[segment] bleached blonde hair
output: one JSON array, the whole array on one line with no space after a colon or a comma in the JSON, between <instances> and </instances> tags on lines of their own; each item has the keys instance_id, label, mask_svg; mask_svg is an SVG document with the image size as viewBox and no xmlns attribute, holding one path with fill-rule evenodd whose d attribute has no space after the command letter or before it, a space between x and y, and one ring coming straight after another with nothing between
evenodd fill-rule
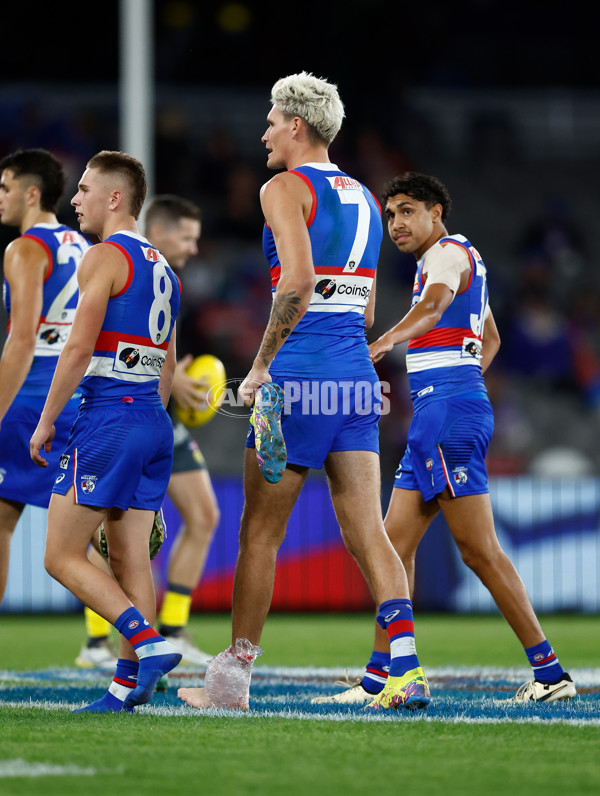
<instances>
[{"instance_id":1,"label":"bleached blonde hair","mask_svg":"<svg viewBox=\"0 0 600 796\"><path fill-rule=\"evenodd\" d=\"M322 78L317 78L312 73L303 72L285 77L277 81L274 85L271 92L271 102L286 116L290 117L297 116L304 120L309 128L309 134L329 146L339 131L344 117L344 107L338 93L337 86Z\"/></svg>"}]
</instances>

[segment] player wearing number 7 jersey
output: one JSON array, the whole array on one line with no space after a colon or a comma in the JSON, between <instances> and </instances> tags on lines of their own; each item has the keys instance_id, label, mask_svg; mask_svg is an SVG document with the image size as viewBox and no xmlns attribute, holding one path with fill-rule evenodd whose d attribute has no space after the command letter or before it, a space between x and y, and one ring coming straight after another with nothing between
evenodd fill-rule
<instances>
[{"instance_id":1,"label":"player wearing number 7 jersey","mask_svg":"<svg viewBox=\"0 0 600 796\"><path fill-rule=\"evenodd\" d=\"M53 446L54 421L79 384L83 396L80 411L59 464L49 508L45 568L86 605L112 623L121 632L120 653L115 676L107 693L83 711L106 712L128 710L151 699L157 681L182 659L173 646L152 629L156 606L149 554L149 540L155 512L161 507L170 477L173 448L172 422L166 410L175 366L175 321L180 305L180 282L159 251L138 233L137 220L147 192L143 164L125 153L102 151L90 159L72 200L82 232L98 235L101 241L84 254L78 273L80 294L71 334L59 358L51 388L30 444L32 459L43 468L49 466L45 455ZM104 524L114 579L89 562L85 552L100 521Z\"/></svg>"},{"instance_id":2,"label":"player wearing number 7 jersey","mask_svg":"<svg viewBox=\"0 0 600 796\"><path fill-rule=\"evenodd\" d=\"M76 269L89 244L82 235L57 221L56 212L66 184L66 177L62 164L53 154L41 148L15 151L0 161L0 220L2 224L19 227L21 235L7 246L4 258L4 302L9 318L8 336L0 361L0 603L7 583L11 537L26 504L47 508L54 479L52 469L57 467L59 450L48 456L53 466L43 473L32 463L29 453L29 440L49 389L58 358L70 331L78 296ZM64 447L77 413L79 398L72 398L65 406L56 423L57 448Z\"/></svg>"},{"instance_id":3,"label":"player wearing number 7 jersey","mask_svg":"<svg viewBox=\"0 0 600 796\"><path fill-rule=\"evenodd\" d=\"M341 126L344 110L335 86L306 72L281 79L273 87L264 140L270 169L286 169L263 186L260 199L266 220L262 243L270 267L273 287L273 306L261 347L239 392L249 406L262 385L274 382L285 396L281 425L287 449L287 467L276 483L269 483L259 470L254 446L260 435L282 436L267 426L279 418L265 416L249 430L245 466L245 500L233 592L232 647L208 664L205 689L180 689L180 697L194 707L221 706L248 708L250 673L272 597L277 553L285 535L287 522L310 469L324 467L343 540L356 559L380 607L379 621L393 637L393 673L402 684L402 693L393 707L424 708L429 701L428 686L416 655L412 611L404 569L385 532L381 511L378 433L381 397L376 374L369 357L365 334L374 317L374 279L382 236L381 211L375 199L364 186L329 162L328 149ZM254 418L261 414L264 388Z\"/></svg>"}]
</instances>

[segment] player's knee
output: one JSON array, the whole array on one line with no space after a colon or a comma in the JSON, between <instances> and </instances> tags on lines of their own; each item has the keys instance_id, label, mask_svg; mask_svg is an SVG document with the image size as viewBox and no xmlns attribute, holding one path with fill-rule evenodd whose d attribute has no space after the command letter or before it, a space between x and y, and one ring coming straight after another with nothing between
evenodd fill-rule
<instances>
[{"instance_id":1,"label":"player's knee","mask_svg":"<svg viewBox=\"0 0 600 796\"><path fill-rule=\"evenodd\" d=\"M413 546L409 546L401 542L395 543L391 540L394 549L406 567L409 564L414 562L416 554L416 550Z\"/></svg>"},{"instance_id":2,"label":"player's knee","mask_svg":"<svg viewBox=\"0 0 600 796\"><path fill-rule=\"evenodd\" d=\"M217 506L215 505L209 508L201 507L188 513L182 517L184 524L183 532L199 541L203 541L210 540L220 521L220 512Z\"/></svg>"},{"instance_id":3,"label":"player's knee","mask_svg":"<svg viewBox=\"0 0 600 796\"><path fill-rule=\"evenodd\" d=\"M10 542L14 531L14 527L10 527L4 526L0 523L0 542L4 543L5 542Z\"/></svg>"},{"instance_id":4,"label":"player's knee","mask_svg":"<svg viewBox=\"0 0 600 796\"><path fill-rule=\"evenodd\" d=\"M285 527L282 528L268 525L267 523L259 522L255 520L251 520L243 516L240 527L239 536L239 545L240 551L243 551L252 545L261 545L266 547L270 547L276 550L280 547L285 537Z\"/></svg>"},{"instance_id":5,"label":"player's knee","mask_svg":"<svg viewBox=\"0 0 600 796\"><path fill-rule=\"evenodd\" d=\"M109 565L117 581L126 568L127 562L126 556L119 551L111 548L109 555Z\"/></svg>"},{"instance_id":6,"label":"player's knee","mask_svg":"<svg viewBox=\"0 0 600 796\"><path fill-rule=\"evenodd\" d=\"M340 528L343 541L348 552L355 558L359 565L363 563L365 557L369 552L373 542L378 538L377 533L370 533L367 531L364 533L358 533L354 527L349 528L346 526L341 525Z\"/></svg>"},{"instance_id":7,"label":"player's knee","mask_svg":"<svg viewBox=\"0 0 600 796\"><path fill-rule=\"evenodd\" d=\"M493 566L496 556L495 551L466 544L460 544L459 548L462 559L466 566L473 570L475 573L479 573Z\"/></svg>"},{"instance_id":8,"label":"player's knee","mask_svg":"<svg viewBox=\"0 0 600 796\"><path fill-rule=\"evenodd\" d=\"M208 514L208 518L207 520L209 524L211 534L214 533L220 522L221 517L221 513L218 506L215 504L211 509Z\"/></svg>"},{"instance_id":9,"label":"player's knee","mask_svg":"<svg viewBox=\"0 0 600 796\"><path fill-rule=\"evenodd\" d=\"M58 552L47 546L44 555L44 566L47 573L56 580L61 581L61 560Z\"/></svg>"}]
</instances>

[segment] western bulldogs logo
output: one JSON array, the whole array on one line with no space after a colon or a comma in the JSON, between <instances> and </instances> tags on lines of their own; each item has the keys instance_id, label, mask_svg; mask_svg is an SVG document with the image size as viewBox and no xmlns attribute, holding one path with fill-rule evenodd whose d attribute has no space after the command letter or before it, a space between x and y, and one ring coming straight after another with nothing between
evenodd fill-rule
<instances>
[{"instance_id":1,"label":"western bulldogs logo","mask_svg":"<svg viewBox=\"0 0 600 796\"><path fill-rule=\"evenodd\" d=\"M93 475L84 475L81 479L81 487L84 492L89 494L94 491L96 485L96 481L98 480L97 476Z\"/></svg>"},{"instance_id":2,"label":"western bulldogs logo","mask_svg":"<svg viewBox=\"0 0 600 796\"><path fill-rule=\"evenodd\" d=\"M125 363L126 367L129 369L133 368L139 362L140 358L140 354L138 349L134 348L126 348L122 350L119 356L119 360Z\"/></svg>"},{"instance_id":3,"label":"western bulldogs logo","mask_svg":"<svg viewBox=\"0 0 600 796\"><path fill-rule=\"evenodd\" d=\"M457 484L462 485L466 484L468 480L467 468L462 467L460 468L456 468L453 472L454 479Z\"/></svg>"},{"instance_id":4,"label":"western bulldogs logo","mask_svg":"<svg viewBox=\"0 0 600 796\"><path fill-rule=\"evenodd\" d=\"M336 283L334 279L329 280L325 279L317 283L315 287L315 292L321 295L325 300L333 296L336 290Z\"/></svg>"}]
</instances>

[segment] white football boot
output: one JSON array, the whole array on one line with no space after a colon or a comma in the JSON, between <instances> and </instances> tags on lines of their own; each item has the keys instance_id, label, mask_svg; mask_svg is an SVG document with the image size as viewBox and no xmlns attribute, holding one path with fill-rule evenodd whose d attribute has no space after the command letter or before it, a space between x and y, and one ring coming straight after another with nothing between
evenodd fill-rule
<instances>
[{"instance_id":1,"label":"white football boot","mask_svg":"<svg viewBox=\"0 0 600 796\"><path fill-rule=\"evenodd\" d=\"M311 704L365 704L371 702L377 695L365 691L361 684L362 677L352 678L348 676L347 669L344 678L335 682L336 686L343 687L345 690L329 696L316 697L311 700Z\"/></svg>"},{"instance_id":2,"label":"white football boot","mask_svg":"<svg viewBox=\"0 0 600 796\"><path fill-rule=\"evenodd\" d=\"M513 702L527 702L531 701L540 702L549 702L570 699L577 695L576 688L569 674L565 672L559 681L555 683L543 683L537 680L530 681L524 684L518 689L516 694L512 699Z\"/></svg>"}]
</instances>

